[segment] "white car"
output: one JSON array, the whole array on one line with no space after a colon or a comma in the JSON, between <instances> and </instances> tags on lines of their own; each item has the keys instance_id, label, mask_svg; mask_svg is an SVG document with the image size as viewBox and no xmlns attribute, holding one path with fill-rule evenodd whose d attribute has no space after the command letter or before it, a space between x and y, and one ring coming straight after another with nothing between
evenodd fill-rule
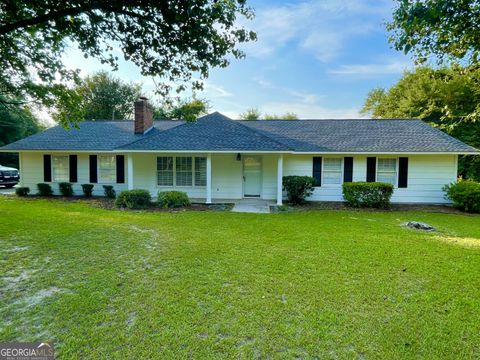
<instances>
[{"instance_id":1,"label":"white car","mask_svg":"<svg viewBox=\"0 0 480 360\"><path fill-rule=\"evenodd\" d=\"M16 185L19 181L19 174L18 169L13 168L9 167L5 167L0 165L0 186L2 185L8 187L6 188L10 188Z\"/></svg>"}]
</instances>

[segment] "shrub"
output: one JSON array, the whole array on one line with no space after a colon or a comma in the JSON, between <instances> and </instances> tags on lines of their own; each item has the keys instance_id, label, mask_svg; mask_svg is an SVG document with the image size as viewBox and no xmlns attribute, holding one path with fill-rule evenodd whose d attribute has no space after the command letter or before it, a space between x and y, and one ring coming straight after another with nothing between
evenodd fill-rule
<instances>
[{"instance_id":1,"label":"shrub","mask_svg":"<svg viewBox=\"0 0 480 360\"><path fill-rule=\"evenodd\" d=\"M170 208L185 207L190 205L190 201L187 194L185 192L175 191L168 191L164 192L158 192L158 205L163 208Z\"/></svg>"},{"instance_id":2,"label":"shrub","mask_svg":"<svg viewBox=\"0 0 480 360\"><path fill-rule=\"evenodd\" d=\"M46 183L41 183L37 184L38 191L38 195L43 196L49 196L53 195L53 191L50 185Z\"/></svg>"},{"instance_id":3,"label":"shrub","mask_svg":"<svg viewBox=\"0 0 480 360\"><path fill-rule=\"evenodd\" d=\"M82 189L84 196L88 198L92 197L93 190L94 186L93 184L82 184Z\"/></svg>"},{"instance_id":4,"label":"shrub","mask_svg":"<svg viewBox=\"0 0 480 360\"><path fill-rule=\"evenodd\" d=\"M315 183L315 179L313 177L305 176L284 176L283 179L283 190L287 191L287 196L288 202L295 205L304 203L306 198L312 194Z\"/></svg>"},{"instance_id":5,"label":"shrub","mask_svg":"<svg viewBox=\"0 0 480 360\"><path fill-rule=\"evenodd\" d=\"M138 209L145 208L149 206L151 202L151 196L148 190L134 189L136 190L130 190L122 191L116 199L115 204L118 207L122 207L132 209Z\"/></svg>"},{"instance_id":6,"label":"shrub","mask_svg":"<svg viewBox=\"0 0 480 360\"><path fill-rule=\"evenodd\" d=\"M443 190L446 192L446 198L452 201L455 207L467 212L471 212L480 213L480 183L469 180L464 180L444 186Z\"/></svg>"},{"instance_id":7,"label":"shrub","mask_svg":"<svg viewBox=\"0 0 480 360\"><path fill-rule=\"evenodd\" d=\"M29 194L30 190L30 188L28 187L19 187L15 189L15 191L16 195L21 197L23 196L27 196Z\"/></svg>"},{"instance_id":8,"label":"shrub","mask_svg":"<svg viewBox=\"0 0 480 360\"><path fill-rule=\"evenodd\" d=\"M344 200L351 206L356 207L367 207L387 209L390 205L390 200L393 193L393 185L388 183L374 182L352 182L348 183L344 183L342 187Z\"/></svg>"},{"instance_id":9,"label":"shrub","mask_svg":"<svg viewBox=\"0 0 480 360\"><path fill-rule=\"evenodd\" d=\"M104 195L108 198L112 198L113 200L116 196L116 192L113 187L112 185L103 185L104 193Z\"/></svg>"},{"instance_id":10,"label":"shrub","mask_svg":"<svg viewBox=\"0 0 480 360\"><path fill-rule=\"evenodd\" d=\"M74 192L72 186L72 184L67 182L61 182L63 183L59 183L59 191L61 195L68 197L73 196Z\"/></svg>"}]
</instances>

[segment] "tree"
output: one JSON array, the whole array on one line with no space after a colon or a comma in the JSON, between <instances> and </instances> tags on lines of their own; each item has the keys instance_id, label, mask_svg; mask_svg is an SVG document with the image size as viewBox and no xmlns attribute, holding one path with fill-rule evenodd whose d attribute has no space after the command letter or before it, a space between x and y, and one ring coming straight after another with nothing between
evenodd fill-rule
<instances>
[{"instance_id":1,"label":"tree","mask_svg":"<svg viewBox=\"0 0 480 360\"><path fill-rule=\"evenodd\" d=\"M141 95L141 85L132 83L127 83L110 75L104 71L96 73L81 80L72 90L69 97L64 96L56 102L56 110L53 117L58 122L64 125L68 125L72 120L77 119L83 120L86 119L133 119L133 104Z\"/></svg>"},{"instance_id":2,"label":"tree","mask_svg":"<svg viewBox=\"0 0 480 360\"><path fill-rule=\"evenodd\" d=\"M172 82L182 83L175 90L182 91L189 82L194 89L202 89L202 80L192 80L192 74L199 74L200 79L208 77L210 67L227 67L230 58L242 58L245 54L236 47L238 43L256 40L256 34L238 25L238 17L253 18L253 12L244 0L219 1L209 0L160 1L156 0L97 0L93 1L75 0L56 0L48 1L26 0L11 0L0 3L0 92L3 96L0 105L19 105L6 99L18 98L36 100L50 106L55 102L56 98L64 96L67 89L66 83L71 80L78 81L78 72L66 69L62 61L66 48L71 44L78 47L86 57L94 57L117 70L119 57L116 51L120 51L125 59L134 63L140 69L142 76L158 76L166 82L157 89L162 95L170 91Z\"/></svg>"},{"instance_id":3,"label":"tree","mask_svg":"<svg viewBox=\"0 0 480 360\"><path fill-rule=\"evenodd\" d=\"M4 108L0 108L0 147L34 134L43 129L43 127L28 107L20 106L15 109L11 110ZM0 153L0 165L6 166L10 166L18 168L18 154L8 153ZM14 102L14 100L7 100L8 101Z\"/></svg>"},{"instance_id":4,"label":"tree","mask_svg":"<svg viewBox=\"0 0 480 360\"><path fill-rule=\"evenodd\" d=\"M296 114L292 112L287 112L284 114L279 116L275 114L265 114L264 117L265 120L297 120L298 118L297 114Z\"/></svg>"},{"instance_id":5,"label":"tree","mask_svg":"<svg viewBox=\"0 0 480 360\"><path fill-rule=\"evenodd\" d=\"M176 104L172 100L166 101L160 106L154 106L154 119L171 119L191 121L195 121L199 117L206 114L209 110L209 106L208 102L204 99L194 99L188 100L177 100Z\"/></svg>"},{"instance_id":6,"label":"tree","mask_svg":"<svg viewBox=\"0 0 480 360\"><path fill-rule=\"evenodd\" d=\"M460 59L466 59L472 63L478 63L480 48L480 29L478 25L480 21L480 7L478 1L468 0L397 0L398 4L393 13L393 20L386 26L392 33L390 40L394 45L396 49L407 53L413 51L420 62L426 61L429 55L435 55L440 61L447 58Z\"/></svg>"},{"instance_id":7,"label":"tree","mask_svg":"<svg viewBox=\"0 0 480 360\"><path fill-rule=\"evenodd\" d=\"M259 108L250 108L245 112L240 114L240 119L245 120L259 120L261 116L261 112L257 109Z\"/></svg>"},{"instance_id":8,"label":"tree","mask_svg":"<svg viewBox=\"0 0 480 360\"><path fill-rule=\"evenodd\" d=\"M367 96L362 112L368 113L375 118L419 118L463 141L475 147L480 147L480 122L476 121L480 107L480 69L473 69L456 66L452 68L433 69L428 67L420 67L414 71L408 72L394 85L389 89L374 89ZM465 156L461 158L459 164L459 173L464 177L480 180L480 157Z\"/></svg>"}]
</instances>

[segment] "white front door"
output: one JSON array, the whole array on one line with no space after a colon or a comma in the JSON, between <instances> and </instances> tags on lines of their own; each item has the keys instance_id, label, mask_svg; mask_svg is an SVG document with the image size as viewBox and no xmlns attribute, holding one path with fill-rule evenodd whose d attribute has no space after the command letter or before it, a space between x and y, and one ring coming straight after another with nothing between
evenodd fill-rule
<instances>
[{"instance_id":1,"label":"white front door","mask_svg":"<svg viewBox=\"0 0 480 360\"><path fill-rule=\"evenodd\" d=\"M245 155L243 158L243 169L244 191L244 197L260 197L261 193L261 180L262 170L261 157L257 156L252 156Z\"/></svg>"}]
</instances>

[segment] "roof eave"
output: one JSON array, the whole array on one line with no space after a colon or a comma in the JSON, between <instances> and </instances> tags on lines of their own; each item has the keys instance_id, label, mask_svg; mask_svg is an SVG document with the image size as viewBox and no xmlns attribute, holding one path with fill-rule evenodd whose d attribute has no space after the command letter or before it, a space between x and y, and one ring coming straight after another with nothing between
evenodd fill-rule
<instances>
[{"instance_id":1,"label":"roof eave","mask_svg":"<svg viewBox=\"0 0 480 360\"><path fill-rule=\"evenodd\" d=\"M480 151L431 151L427 152L413 151L371 151L367 152L338 151L307 151L277 150L243 150L239 149L221 150L211 150L207 149L197 150L142 150L120 149L113 149L109 150L103 149L93 150L56 149L0 149L0 153L38 152L77 153L273 153L306 155L313 154L322 154L339 155L343 154L348 155L372 155L376 154L393 155L397 154L400 155L476 155L480 156Z\"/></svg>"}]
</instances>

